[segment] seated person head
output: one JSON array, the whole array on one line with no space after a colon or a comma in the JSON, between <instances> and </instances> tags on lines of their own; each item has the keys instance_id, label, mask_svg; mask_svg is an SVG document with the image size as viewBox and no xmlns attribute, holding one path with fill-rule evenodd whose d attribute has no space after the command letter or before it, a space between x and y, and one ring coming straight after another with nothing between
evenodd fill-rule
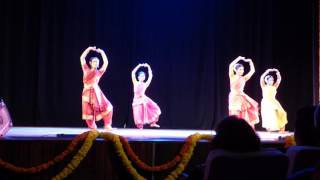
<instances>
[{"instance_id":1,"label":"seated person head","mask_svg":"<svg viewBox=\"0 0 320 180\"><path fill-rule=\"evenodd\" d=\"M214 149L222 149L234 152L250 152L259 151L260 149L260 139L250 125L243 119L239 118L235 116L228 116L219 124L217 130L217 134L214 138L212 142L211 147Z\"/></svg>"}]
</instances>

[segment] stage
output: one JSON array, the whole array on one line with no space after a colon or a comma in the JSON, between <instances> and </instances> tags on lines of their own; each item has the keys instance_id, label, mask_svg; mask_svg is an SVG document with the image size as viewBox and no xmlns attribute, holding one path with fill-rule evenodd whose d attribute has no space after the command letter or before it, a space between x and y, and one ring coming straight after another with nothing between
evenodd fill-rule
<instances>
[{"instance_id":1,"label":"stage","mask_svg":"<svg viewBox=\"0 0 320 180\"><path fill-rule=\"evenodd\" d=\"M179 141L177 142L183 141L189 136L195 133L205 134L214 136L217 133L213 130L192 130L154 129L133 129L115 128L111 131L107 131L99 127L98 131L103 132L109 132L125 137L130 141L171 141L169 142ZM55 139L55 138L62 139L68 139L80 134L89 130L88 128L78 128L56 127L12 127L3 138L5 140L25 139L27 140L38 139L36 140ZM257 131L257 133L263 143L277 143L281 142L281 138L292 135L294 134L291 132L282 133Z\"/></svg>"},{"instance_id":2,"label":"stage","mask_svg":"<svg viewBox=\"0 0 320 180\"><path fill-rule=\"evenodd\" d=\"M8 132L0 141L0 158L17 166L30 167L46 162L65 150L73 138L80 134L90 129L84 128L52 127L13 127ZM111 131L107 131L103 129L98 129L99 132L110 132L127 138L132 148L140 159L150 165L159 165L167 162L173 159L178 153L185 142L185 139L189 136L196 133L211 135L215 136L215 131L207 130L184 130L162 129L128 129L116 128ZM130 179L131 176L124 167L115 150L112 142L108 142L101 138L97 138L94 142L90 151L80 164L69 177L71 179L85 179L89 178L100 179ZM67 160L56 165L41 173L28 175L14 173L1 169L0 174L0 179L14 179L18 178L29 179L49 179L63 169L73 156L72 154ZM284 145L283 137L294 134L290 132L281 133L257 132L262 141L262 146L267 148L272 147L281 149ZM204 162L210 147L210 142L207 140L202 140L198 142L193 155L186 169L187 172L196 165ZM145 171L135 166L138 172L147 179L164 179L173 169L160 172L151 172Z\"/></svg>"}]
</instances>

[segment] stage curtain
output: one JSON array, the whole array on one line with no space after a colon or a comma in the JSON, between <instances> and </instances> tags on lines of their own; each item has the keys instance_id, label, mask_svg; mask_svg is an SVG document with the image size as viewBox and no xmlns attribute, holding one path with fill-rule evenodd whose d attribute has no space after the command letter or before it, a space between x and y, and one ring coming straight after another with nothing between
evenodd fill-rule
<instances>
[{"instance_id":1,"label":"stage curtain","mask_svg":"<svg viewBox=\"0 0 320 180\"><path fill-rule=\"evenodd\" d=\"M295 118L295 111L301 106L312 103L313 97L312 67L314 50L313 1L245 0L176 0L172 1L166 0L109 0L0 0L0 92L11 112L15 126L86 126L81 117L82 74L79 58L85 47L95 45L105 50L110 61L108 69L100 82L101 88L114 107L113 126L118 127L133 127L132 108L133 89L130 77L131 70L139 63L148 62L153 70L154 78L146 94L161 106L162 113L159 123L162 128L193 129L212 129L228 112L228 95L229 91L228 64L239 55L252 58L257 71L247 84L245 91L257 101L261 101L261 90L259 86L259 76L268 68L277 68L281 71L283 81L278 90L278 98L288 113L289 123L288 127L292 129Z\"/></svg>"}]
</instances>

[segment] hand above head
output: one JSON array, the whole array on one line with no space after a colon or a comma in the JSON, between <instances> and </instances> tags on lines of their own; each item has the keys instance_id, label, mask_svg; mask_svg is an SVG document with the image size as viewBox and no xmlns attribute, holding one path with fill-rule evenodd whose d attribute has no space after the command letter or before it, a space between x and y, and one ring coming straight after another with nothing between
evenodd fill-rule
<instances>
[{"instance_id":1,"label":"hand above head","mask_svg":"<svg viewBox=\"0 0 320 180\"><path fill-rule=\"evenodd\" d=\"M104 52L102 49L98 48L94 50L96 51L96 52L101 54L102 53Z\"/></svg>"},{"instance_id":2,"label":"hand above head","mask_svg":"<svg viewBox=\"0 0 320 180\"><path fill-rule=\"evenodd\" d=\"M252 62L252 59L248 58L249 59L242 59L246 62Z\"/></svg>"},{"instance_id":3,"label":"hand above head","mask_svg":"<svg viewBox=\"0 0 320 180\"><path fill-rule=\"evenodd\" d=\"M270 71L277 72L277 69L273 68L270 68Z\"/></svg>"},{"instance_id":4,"label":"hand above head","mask_svg":"<svg viewBox=\"0 0 320 180\"><path fill-rule=\"evenodd\" d=\"M236 57L241 60L245 60L245 57L241 56Z\"/></svg>"},{"instance_id":5,"label":"hand above head","mask_svg":"<svg viewBox=\"0 0 320 180\"><path fill-rule=\"evenodd\" d=\"M82 53L80 57L82 65L83 64L87 63L86 62L85 57L86 59L86 57L90 52L91 51L95 51L96 47L94 46L90 46L86 48Z\"/></svg>"}]
</instances>

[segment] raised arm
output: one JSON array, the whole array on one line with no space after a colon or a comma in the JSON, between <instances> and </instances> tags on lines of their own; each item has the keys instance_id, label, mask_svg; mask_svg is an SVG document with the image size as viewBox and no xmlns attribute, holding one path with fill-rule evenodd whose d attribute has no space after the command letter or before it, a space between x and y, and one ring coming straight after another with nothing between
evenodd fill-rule
<instances>
[{"instance_id":1,"label":"raised arm","mask_svg":"<svg viewBox=\"0 0 320 180\"><path fill-rule=\"evenodd\" d=\"M133 84L137 83L136 74L137 70L143 65L141 64L139 64L132 70L131 75L131 76Z\"/></svg>"},{"instance_id":2,"label":"raised arm","mask_svg":"<svg viewBox=\"0 0 320 180\"><path fill-rule=\"evenodd\" d=\"M84 66L82 65L86 64L86 57L91 50L95 50L97 48L95 46L91 46L89 47L83 51L83 52L80 57L81 66Z\"/></svg>"},{"instance_id":3,"label":"raised arm","mask_svg":"<svg viewBox=\"0 0 320 180\"><path fill-rule=\"evenodd\" d=\"M251 59L245 59L244 61L248 62L250 67L250 71L243 77L247 80L249 80L251 77L255 72L255 68L253 63Z\"/></svg>"},{"instance_id":4,"label":"raised arm","mask_svg":"<svg viewBox=\"0 0 320 180\"><path fill-rule=\"evenodd\" d=\"M278 69L274 69L275 73L276 71L277 80L274 85L277 89L278 88L281 82L281 75Z\"/></svg>"},{"instance_id":5,"label":"raised arm","mask_svg":"<svg viewBox=\"0 0 320 180\"><path fill-rule=\"evenodd\" d=\"M232 61L229 65L229 78L233 77L234 75L234 65L240 61L240 60L244 60L245 58L241 56L238 56L237 58Z\"/></svg>"},{"instance_id":6,"label":"raised arm","mask_svg":"<svg viewBox=\"0 0 320 180\"><path fill-rule=\"evenodd\" d=\"M153 76L152 71L150 65L146 63L146 64L143 65L148 68L148 80L146 82L147 86L149 86L152 80Z\"/></svg>"},{"instance_id":7,"label":"raised arm","mask_svg":"<svg viewBox=\"0 0 320 180\"><path fill-rule=\"evenodd\" d=\"M273 69L268 69L261 75L260 79L260 83L261 89L263 86L264 88L266 84L264 78L265 80L265 76Z\"/></svg>"},{"instance_id":8,"label":"raised arm","mask_svg":"<svg viewBox=\"0 0 320 180\"><path fill-rule=\"evenodd\" d=\"M107 69L109 61L108 63L108 59L105 53L102 49L99 48L95 51L97 52L101 55L103 62L103 64L101 68L100 69L101 71L105 71Z\"/></svg>"}]
</instances>

